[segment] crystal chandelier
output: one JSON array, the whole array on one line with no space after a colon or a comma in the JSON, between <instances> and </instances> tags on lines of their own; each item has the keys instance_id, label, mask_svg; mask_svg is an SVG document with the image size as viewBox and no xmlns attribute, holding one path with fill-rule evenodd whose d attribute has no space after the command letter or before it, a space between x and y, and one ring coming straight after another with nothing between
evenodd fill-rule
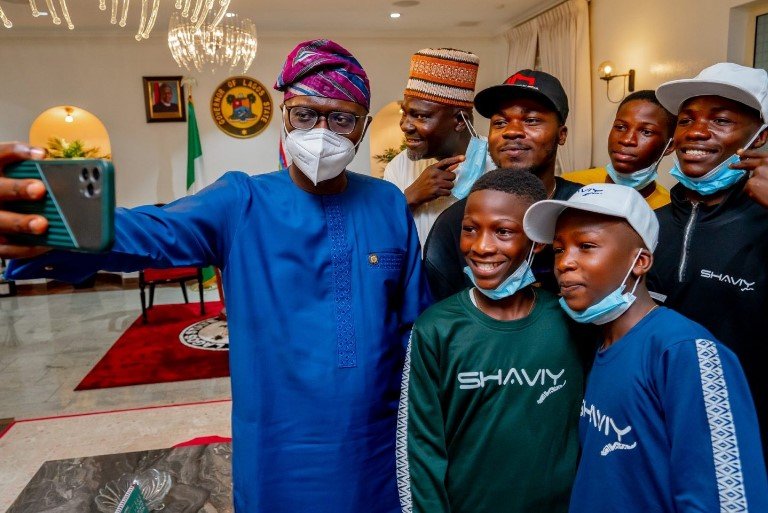
<instances>
[{"instance_id":1,"label":"crystal chandelier","mask_svg":"<svg viewBox=\"0 0 768 513\"><path fill-rule=\"evenodd\" d=\"M73 30L74 26L70 18L69 11L65 0L59 0L59 6L65 21L69 30ZM55 25L60 25L62 21L57 12L54 5L53 0L46 0L46 4L52 20ZM3 11L2 7L0 7L0 20L6 28L12 28L13 24L7 17ZM29 0L29 2L33 17L40 17L40 12L37 7L35 0Z\"/></svg>"},{"instance_id":2,"label":"crystal chandelier","mask_svg":"<svg viewBox=\"0 0 768 513\"><path fill-rule=\"evenodd\" d=\"M247 71L256 55L257 47L256 27L250 19L241 19L236 15L230 14L222 20L217 15L209 22L204 18L186 20L183 13L174 12L171 17L168 33L168 43L172 56L180 67L201 72L206 68L210 68L212 72L219 68L229 67L230 74L238 68L242 74Z\"/></svg>"},{"instance_id":3,"label":"crystal chandelier","mask_svg":"<svg viewBox=\"0 0 768 513\"><path fill-rule=\"evenodd\" d=\"M156 20L159 8L160 0L154 0L149 14L149 9L148 0L142 0L142 5L140 17L140 26L134 38L138 41L148 38ZM110 22L112 25L119 24L120 27L126 27L129 4L129 0L122 0L122 6L120 18L118 23L117 16L120 0L112 0L111 5L111 13ZM107 9L106 4L106 0L99 0L99 9L104 12ZM198 0L199 3L204 0Z\"/></svg>"},{"instance_id":4,"label":"crystal chandelier","mask_svg":"<svg viewBox=\"0 0 768 513\"><path fill-rule=\"evenodd\" d=\"M226 13L231 0L193 0L175 0L175 10L181 11L182 17L187 18L199 29L210 14L212 17L211 26L215 26L219 23ZM148 38L156 22L161 0L151 0L151 8L149 0L141 0L140 24L134 39L138 41ZM111 0L111 13L110 24L126 27L130 0ZM73 31L74 25L70 18L69 11L65 0L58 0L59 8L68 28ZM58 14L54 4L54 0L45 0L46 6L54 24L59 26L62 21ZM6 28L12 28L13 24L7 17L0 5L0 20ZM29 0L30 7L33 17L38 17L42 14L37 7L35 0ZM107 0L99 0L99 8L102 12L107 10Z\"/></svg>"}]
</instances>

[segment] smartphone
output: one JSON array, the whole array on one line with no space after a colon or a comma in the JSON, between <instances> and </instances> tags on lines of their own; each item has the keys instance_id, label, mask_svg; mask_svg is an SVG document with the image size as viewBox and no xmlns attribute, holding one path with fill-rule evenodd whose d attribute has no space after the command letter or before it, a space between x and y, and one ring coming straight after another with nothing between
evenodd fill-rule
<instances>
[{"instance_id":1,"label":"smartphone","mask_svg":"<svg viewBox=\"0 0 768 513\"><path fill-rule=\"evenodd\" d=\"M56 159L52 160L28 160L6 166L2 171L2 175L8 178L21 179L33 178L43 181L47 190L45 197L37 201L16 201L3 203L2 208L17 213L42 215L49 221L48 231L41 235L17 234L5 236L12 244L44 246L60 249L88 252L101 252L110 249L114 239L114 216L115 206L114 169L111 162L103 159Z\"/></svg>"}]
</instances>

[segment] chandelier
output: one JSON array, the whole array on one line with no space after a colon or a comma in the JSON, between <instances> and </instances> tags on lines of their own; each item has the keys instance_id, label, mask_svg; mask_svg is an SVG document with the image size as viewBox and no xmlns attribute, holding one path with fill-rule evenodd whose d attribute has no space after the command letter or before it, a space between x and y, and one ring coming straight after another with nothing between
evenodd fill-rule
<instances>
[{"instance_id":1,"label":"chandelier","mask_svg":"<svg viewBox=\"0 0 768 513\"><path fill-rule=\"evenodd\" d=\"M231 0L188 0L175 0L175 9L181 12L182 18L187 18L199 28L208 17L212 16L211 26L215 26L219 23L226 13ZM161 0L150 0L141 0L140 26L134 38L138 41L148 38L156 22ZM60 25L62 21L57 12L54 2L58 2L61 15L71 31L75 28L71 20L66 0L44 0L52 21L56 25ZM126 27L130 0L111 0L111 11L110 24ZM6 28L13 28L13 23L7 17L0 5L0 20ZM32 16L36 18L41 15L35 0L29 0ZM107 0L99 0L99 8L102 12L107 10ZM219 3L215 9L215 3Z\"/></svg>"},{"instance_id":2,"label":"chandelier","mask_svg":"<svg viewBox=\"0 0 768 513\"><path fill-rule=\"evenodd\" d=\"M246 18L240 19L237 15L230 13L222 20L220 16L212 16L212 21L208 22L206 18L201 17L196 20L192 18L186 20L183 13L174 12L171 17L168 32L168 44L172 55L178 65L190 71L195 70L201 72L209 66L212 72L219 68L229 67L230 74L238 68L242 74L247 71L256 55L257 47L256 27L252 21Z\"/></svg>"},{"instance_id":3,"label":"chandelier","mask_svg":"<svg viewBox=\"0 0 768 513\"><path fill-rule=\"evenodd\" d=\"M66 0L59 0L59 6L65 21L69 30L73 30L74 26L71 20L66 2ZM62 21L55 8L53 0L46 0L46 4L53 23L56 25L60 25ZM6 28L13 28L13 23L7 18L1 6L0 9L0 20ZM41 14L36 5L35 0L29 0L29 2L33 17L39 17Z\"/></svg>"}]
</instances>

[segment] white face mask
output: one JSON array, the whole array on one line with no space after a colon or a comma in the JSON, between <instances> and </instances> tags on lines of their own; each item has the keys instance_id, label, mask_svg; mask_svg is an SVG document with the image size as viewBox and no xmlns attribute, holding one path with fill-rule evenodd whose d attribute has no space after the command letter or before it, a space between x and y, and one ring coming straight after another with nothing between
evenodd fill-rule
<instances>
[{"instance_id":1,"label":"white face mask","mask_svg":"<svg viewBox=\"0 0 768 513\"><path fill-rule=\"evenodd\" d=\"M285 135L285 150L293 163L316 185L320 182L332 179L340 175L354 158L357 146L345 137L325 128L314 128L310 130L301 130L295 129L288 133L284 125Z\"/></svg>"}]
</instances>

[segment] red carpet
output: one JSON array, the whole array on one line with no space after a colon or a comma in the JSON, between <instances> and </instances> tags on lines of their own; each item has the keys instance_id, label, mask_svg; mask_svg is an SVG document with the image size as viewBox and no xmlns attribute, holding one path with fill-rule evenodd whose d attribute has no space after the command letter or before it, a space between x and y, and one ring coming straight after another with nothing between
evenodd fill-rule
<instances>
[{"instance_id":1,"label":"red carpet","mask_svg":"<svg viewBox=\"0 0 768 513\"><path fill-rule=\"evenodd\" d=\"M200 317L199 304L193 303L187 304L157 305L149 310L149 324L142 324L141 315L115 343L74 390L82 390L117 387L132 385L212 378L229 376L228 351L216 351L192 348L182 344L178 335L187 327L199 321L216 316L222 308L221 302L206 302L206 315Z\"/></svg>"}]
</instances>

